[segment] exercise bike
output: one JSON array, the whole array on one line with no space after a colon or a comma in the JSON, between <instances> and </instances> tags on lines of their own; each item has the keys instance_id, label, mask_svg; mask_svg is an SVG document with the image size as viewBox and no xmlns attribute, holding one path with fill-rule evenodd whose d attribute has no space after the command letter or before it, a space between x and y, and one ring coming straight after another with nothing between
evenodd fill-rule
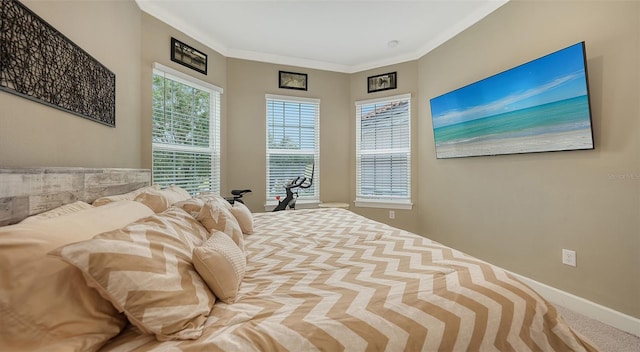
<instances>
[{"instance_id":1,"label":"exercise bike","mask_svg":"<svg viewBox=\"0 0 640 352\"><path fill-rule=\"evenodd\" d=\"M298 197L298 193L300 189L306 189L312 186L313 183L314 163L305 167L305 176L299 176L293 179L291 182L284 186L286 193L286 197L280 201L279 195L276 199L279 201L276 207L272 210L273 212L285 210L288 208L293 210L295 207L296 201ZM309 174L309 166L311 168Z\"/></svg>"},{"instance_id":2,"label":"exercise bike","mask_svg":"<svg viewBox=\"0 0 640 352\"><path fill-rule=\"evenodd\" d=\"M242 198L244 194L252 192L252 190L250 189L243 189L241 190L231 190L232 197L226 197L225 199L232 205L236 202L238 202L244 204L244 202Z\"/></svg>"}]
</instances>

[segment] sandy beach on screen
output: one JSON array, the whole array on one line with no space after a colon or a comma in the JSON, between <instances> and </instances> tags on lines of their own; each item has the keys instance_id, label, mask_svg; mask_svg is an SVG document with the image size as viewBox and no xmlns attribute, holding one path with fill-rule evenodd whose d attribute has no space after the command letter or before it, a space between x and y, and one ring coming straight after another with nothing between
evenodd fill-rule
<instances>
[{"instance_id":1,"label":"sandy beach on screen","mask_svg":"<svg viewBox=\"0 0 640 352\"><path fill-rule=\"evenodd\" d=\"M489 155L538 152L564 150L585 149L590 149L594 146L591 141L591 131L587 128L573 131L553 133L515 138L511 138L493 139L473 142L443 145L437 147L437 158L444 158Z\"/></svg>"}]
</instances>

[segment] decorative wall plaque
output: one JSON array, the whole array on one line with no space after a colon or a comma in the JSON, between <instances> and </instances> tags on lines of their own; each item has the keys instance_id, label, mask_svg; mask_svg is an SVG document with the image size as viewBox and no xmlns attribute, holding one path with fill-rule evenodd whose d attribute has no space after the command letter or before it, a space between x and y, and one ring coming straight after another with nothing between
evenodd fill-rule
<instances>
[{"instance_id":1,"label":"decorative wall plaque","mask_svg":"<svg viewBox=\"0 0 640 352\"><path fill-rule=\"evenodd\" d=\"M207 73L208 59L207 55L200 51L174 38L171 38L171 60L185 66L197 71L206 75Z\"/></svg>"},{"instance_id":2,"label":"decorative wall plaque","mask_svg":"<svg viewBox=\"0 0 640 352\"><path fill-rule=\"evenodd\" d=\"M0 0L0 90L78 115L115 128L115 74L17 0Z\"/></svg>"}]
</instances>

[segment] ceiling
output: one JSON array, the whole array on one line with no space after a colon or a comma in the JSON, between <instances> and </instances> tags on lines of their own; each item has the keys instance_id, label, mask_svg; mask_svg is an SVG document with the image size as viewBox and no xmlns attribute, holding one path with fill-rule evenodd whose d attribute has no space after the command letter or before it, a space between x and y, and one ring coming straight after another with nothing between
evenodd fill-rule
<instances>
[{"instance_id":1,"label":"ceiling","mask_svg":"<svg viewBox=\"0 0 640 352\"><path fill-rule=\"evenodd\" d=\"M509 0L432 0L412 1L390 0L384 1L288 0L284 1L208 0L136 0L141 10L161 20L227 57L341 72L351 73L417 59L472 25L507 2ZM195 43L185 43L197 47Z\"/></svg>"}]
</instances>

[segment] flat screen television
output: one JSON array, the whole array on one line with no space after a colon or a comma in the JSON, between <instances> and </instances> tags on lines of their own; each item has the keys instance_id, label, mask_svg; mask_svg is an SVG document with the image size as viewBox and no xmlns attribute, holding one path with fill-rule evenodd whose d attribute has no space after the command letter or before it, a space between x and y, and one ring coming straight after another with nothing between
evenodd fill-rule
<instances>
[{"instance_id":1,"label":"flat screen television","mask_svg":"<svg viewBox=\"0 0 640 352\"><path fill-rule=\"evenodd\" d=\"M436 154L437 158L448 158L555 151L589 149L594 148L584 41L560 50L437 97L430 99Z\"/></svg>"}]
</instances>

